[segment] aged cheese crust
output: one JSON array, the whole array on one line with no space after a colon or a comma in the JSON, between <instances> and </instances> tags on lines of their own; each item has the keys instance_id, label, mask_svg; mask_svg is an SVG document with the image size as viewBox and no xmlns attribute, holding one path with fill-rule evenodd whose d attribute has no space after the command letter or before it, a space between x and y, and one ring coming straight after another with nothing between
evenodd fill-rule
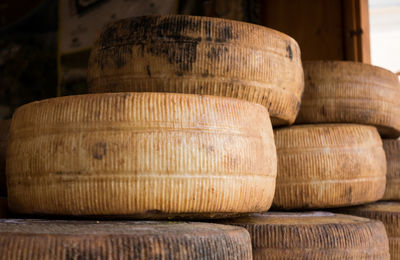
<instances>
[{"instance_id":1,"label":"aged cheese crust","mask_svg":"<svg viewBox=\"0 0 400 260\"><path fill-rule=\"evenodd\" d=\"M277 260L290 259L377 259L390 259L388 240L383 224L378 221L346 215L323 212L308 212L302 213L298 212L294 213L290 212L271 212L264 214L255 214L251 216L227 221L228 224L240 226L245 228L249 231L252 242L254 260L262 260L273 259Z\"/></svg>"},{"instance_id":2,"label":"aged cheese crust","mask_svg":"<svg viewBox=\"0 0 400 260\"><path fill-rule=\"evenodd\" d=\"M398 137L400 134L400 89L398 77L393 73L385 69L367 64L353 62L337 61L311 61L304 63L305 87L304 94L302 99L300 112L296 120L297 123L356 123L372 125L376 126L381 135L389 137Z\"/></svg>"},{"instance_id":3,"label":"aged cheese crust","mask_svg":"<svg viewBox=\"0 0 400 260\"><path fill-rule=\"evenodd\" d=\"M97 259L122 260L135 259L139 260L152 259L163 259L167 260L182 259L201 259L252 260L251 242L249 235L245 229L238 227L214 224L182 222L127 222L93 221L57 221L35 220L22 220L10 219L8 220L0 220L0 260L36 260L51 259L68 260L73 259L88 260Z\"/></svg>"},{"instance_id":4,"label":"aged cheese crust","mask_svg":"<svg viewBox=\"0 0 400 260\"><path fill-rule=\"evenodd\" d=\"M274 199L274 205L279 208L291 209L296 208L325 208L352 205L375 201L382 198L385 189L386 161L381 139L375 127L362 125L348 124L329 124L311 125L299 125L275 130L275 143L277 148L278 164L278 170L276 191Z\"/></svg>"},{"instance_id":5,"label":"aged cheese crust","mask_svg":"<svg viewBox=\"0 0 400 260\"><path fill-rule=\"evenodd\" d=\"M285 125L293 123L299 110L301 97L304 87L304 79L299 47L295 40L284 34L265 27L247 23L216 18L175 15L169 16L149 16L124 19L110 24L104 28L92 50L89 62L88 81L90 93L131 91L138 92L170 92L213 95L233 97L259 103L268 108L273 125Z\"/></svg>"},{"instance_id":6,"label":"aged cheese crust","mask_svg":"<svg viewBox=\"0 0 400 260\"><path fill-rule=\"evenodd\" d=\"M361 206L347 208L337 209L340 211L347 214L357 215L359 216L382 221L385 226L389 238L389 242L391 259L400 259L400 202L377 202Z\"/></svg>"},{"instance_id":7,"label":"aged cheese crust","mask_svg":"<svg viewBox=\"0 0 400 260\"><path fill-rule=\"evenodd\" d=\"M400 140L392 139L383 139L383 147L385 151L387 163L387 174L386 179L387 177L386 187L384 197L381 199L386 200L400 200Z\"/></svg>"},{"instance_id":8,"label":"aged cheese crust","mask_svg":"<svg viewBox=\"0 0 400 260\"><path fill-rule=\"evenodd\" d=\"M112 93L62 97L31 103L20 107L14 114L11 126L9 148L7 156L7 179L9 191L9 205L12 210L19 213L83 215L127 215L143 217L159 215L163 217L180 214L195 216L199 214L259 212L269 210L275 189L276 167L276 153L271 125L267 109L261 105L236 99L208 96L162 93Z\"/></svg>"},{"instance_id":9,"label":"aged cheese crust","mask_svg":"<svg viewBox=\"0 0 400 260\"><path fill-rule=\"evenodd\" d=\"M8 139L10 123L10 120L0 120L0 196L6 196L7 192L6 182L5 173L5 169L6 155Z\"/></svg>"}]
</instances>

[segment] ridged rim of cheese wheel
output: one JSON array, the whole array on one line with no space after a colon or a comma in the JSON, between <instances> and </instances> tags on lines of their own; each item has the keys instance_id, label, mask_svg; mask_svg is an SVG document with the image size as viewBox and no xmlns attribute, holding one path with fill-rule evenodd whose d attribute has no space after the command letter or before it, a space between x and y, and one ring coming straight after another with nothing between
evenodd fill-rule
<instances>
[{"instance_id":1,"label":"ridged rim of cheese wheel","mask_svg":"<svg viewBox=\"0 0 400 260\"><path fill-rule=\"evenodd\" d=\"M229 220L223 223L244 227L249 231L252 242L253 252L253 259L266 259L265 256L269 259L382 259L389 259L389 252L388 239L383 225L381 222L364 218L326 212L270 212L265 214L255 214L247 217Z\"/></svg>"},{"instance_id":2,"label":"ridged rim of cheese wheel","mask_svg":"<svg viewBox=\"0 0 400 260\"><path fill-rule=\"evenodd\" d=\"M349 124L311 124L309 125L298 125L274 130L278 161L278 169L276 189L273 205L279 208L325 208L352 205L375 201L382 198L385 189L386 175L386 162L381 139L375 127L363 125Z\"/></svg>"},{"instance_id":3,"label":"ridged rim of cheese wheel","mask_svg":"<svg viewBox=\"0 0 400 260\"><path fill-rule=\"evenodd\" d=\"M301 97L304 87L304 79L299 47L294 39L278 31L254 24L218 18L178 15L166 15L162 16L152 16L134 17L117 21L105 26L93 48L89 59L88 78L89 93L131 91L138 92L168 92L212 95L233 97L259 103L268 108L274 125L285 125L293 123L299 110Z\"/></svg>"},{"instance_id":4,"label":"ridged rim of cheese wheel","mask_svg":"<svg viewBox=\"0 0 400 260\"><path fill-rule=\"evenodd\" d=\"M297 123L357 123L377 126L381 135L389 137L396 137L400 136L400 86L398 78L394 73L383 68L367 64L345 61L303 61L305 80L305 89L301 104L300 112L296 120Z\"/></svg>"},{"instance_id":5,"label":"ridged rim of cheese wheel","mask_svg":"<svg viewBox=\"0 0 400 260\"><path fill-rule=\"evenodd\" d=\"M0 120L0 196L5 196L7 193L6 181L5 174L5 167L6 155L9 131L10 123L11 120Z\"/></svg>"},{"instance_id":6,"label":"ridged rim of cheese wheel","mask_svg":"<svg viewBox=\"0 0 400 260\"><path fill-rule=\"evenodd\" d=\"M400 200L400 140L392 139L383 139L383 149L384 147L387 163L387 174L386 179L387 177L386 187L384 197L381 199L386 200Z\"/></svg>"},{"instance_id":7,"label":"ridged rim of cheese wheel","mask_svg":"<svg viewBox=\"0 0 400 260\"><path fill-rule=\"evenodd\" d=\"M60 259L64 260L71 259L184 259L226 259L247 260L252 259L251 242L248 232L243 228L231 226L205 223L181 222L126 222L84 221L26 220L12 219L8 220L0 220L0 249L3 259L13 260L22 259Z\"/></svg>"},{"instance_id":8,"label":"ridged rim of cheese wheel","mask_svg":"<svg viewBox=\"0 0 400 260\"><path fill-rule=\"evenodd\" d=\"M160 215L261 212L267 210L271 204L275 187L276 165L276 153L271 126L266 108L260 105L237 99L208 96L162 93L111 93L61 97L32 103L20 107L14 114L10 131L11 135L7 157L7 179L9 191L9 205L12 210L19 213L85 215Z\"/></svg>"},{"instance_id":9,"label":"ridged rim of cheese wheel","mask_svg":"<svg viewBox=\"0 0 400 260\"><path fill-rule=\"evenodd\" d=\"M389 242L391 259L398 259L400 256L400 202L376 202L361 206L346 208L336 209L339 211L348 214L356 215L367 218L379 220L384 224L389 238Z\"/></svg>"}]
</instances>

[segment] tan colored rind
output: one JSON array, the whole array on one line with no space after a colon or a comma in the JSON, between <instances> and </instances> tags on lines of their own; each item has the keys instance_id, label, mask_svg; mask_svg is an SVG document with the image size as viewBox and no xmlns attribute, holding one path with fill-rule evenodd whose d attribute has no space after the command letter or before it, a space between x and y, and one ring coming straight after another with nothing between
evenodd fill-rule
<instances>
[{"instance_id":1,"label":"tan colored rind","mask_svg":"<svg viewBox=\"0 0 400 260\"><path fill-rule=\"evenodd\" d=\"M256 214L252 216L233 220L226 221L227 224L235 225L243 227L249 231L252 242L253 252L253 259L258 260L263 260L272 259L276 260L291 259L355 259L390 259L389 252L389 245L384 226L381 222L357 217L325 212L317 212L295 213L287 212L283 213L273 212L265 214Z\"/></svg>"},{"instance_id":2,"label":"tan colored rind","mask_svg":"<svg viewBox=\"0 0 400 260\"><path fill-rule=\"evenodd\" d=\"M5 169L6 155L8 139L9 134L10 120L0 120L0 196L6 196L7 192L6 181Z\"/></svg>"},{"instance_id":3,"label":"tan colored rind","mask_svg":"<svg viewBox=\"0 0 400 260\"><path fill-rule=\"evenodd\" d=\"M389 238L389 242L391 259L394 260L400 259L400 202L377 202L373 203L356 207L338 209L338 211L345 213L382 221L385 226Z\"/></svg>"},{"instance_id":4,"label":"tan colored rind","mask_svg":"<svg viewBox=\"0 0 400 260\"><path fill-rule=\"evenodd\" d=\"M271 125L266 107L237 99L208 96L159 93L114 93L61 97L28 104L17 109L12 120L7 158L7 179L9 190L9 205L14 212L31 214L102 215L142 215L158 213L163 216L182 214L198 214L259 212L269 210L275 189L276 167L276 153Z\"/></svg>"},{"instance_id":5,"label":"tan colored rind","mask_svg":"<svg viewBox=\"0 0 400 260\"><path fill-rule=\"evenodd\" d=\"M179 15L157 16L134 17L113 22L104 28L92 50L89 62L88 79L89 93L130 91L137 92L168 92L224 96L237 98L259 103L268 108L274 125L285 125L293 123L299 110L301 97L304 87L304 79L299 47L295 40L284 34L262 26L241 22L216 18Z\"/></svg>"},{"instance_id":6,"label":"tan colored rind","mask_svg":"<svg viewBox=\"0 0 400 260\"><path fill-rule=\"evenodd\" d=\"M276 189L273 205L277 207L286 209L303 208L325 208L354 205L375 201L382 198L385 189L386 175L386 162L381 139L375 127L362 125L348 124L328 124L314 125L310 124L287 127L274 130L278 161L278 171Z\"/></svg>"},{"instance_id":7,"label":"tan colored rind","mask_svg":"<svg viewBox=\"0 0 400 260\"><path fill-rule=\"evenodd\" d=\"M373 125L377 127L379 132L383 136L394 138L400 136L400 87L398 77L393 73L385 69L367 64L344 61L304 61L305 88L300 111L295 123L355 123Z\"/></svg>"},{"instance_id":8,"label":"tan colored rind","mask_svg":"<svg viewBox=\"0 0 400 260\"><path fill-rule=\"evenodd\" d=\"M400 140L392 139L383 139L383 147L385 151L387 162L387 179L385 192L384 196L381 200L400 200Z\"/></svg>"},{"instance_id":9,"label":"tan colored rind","mask_svg":"<svg viewBox=\"0 0 400 260\"><path fill-rule=\"evenodd\" d=\"M167 260L180 259L201 259L252 260L251 242L248 232L242 228L224 225L199 223L155 222L143 222L59 221L21 220L0 220L0 260L40 260L49 259L68 260L72 259L89 260L95 259L124 260L135 259L139 260L154 259L163 259Z\"/></svg>"}]
</instances>

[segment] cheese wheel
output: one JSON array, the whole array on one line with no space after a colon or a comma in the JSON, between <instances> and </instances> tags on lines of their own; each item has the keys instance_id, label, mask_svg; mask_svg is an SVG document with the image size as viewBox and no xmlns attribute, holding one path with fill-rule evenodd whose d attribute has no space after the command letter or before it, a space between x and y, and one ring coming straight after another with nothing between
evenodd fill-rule
<instances>
[{"instance_id":1,"label":"cheese wheel","mask_svg":"<svg viewBox=\"0 0 400 260\"><path fill-rule=\"evenodd\" d=\"M339 211L368 218L374 219L382 221L386 228L389 239L390 254L392 260L396 259L400 259L400 202L377 202L361 206L339 209Z\"/></svg>"},{"instance_id":2,"label":"cheese wheel","mask_svg":"<svg viewBox=\"0 0 400 260\"><path fill-rule=\"evenodd\" d=\"M67 260L71 259L88 260L96 259L123 260L133 259L137 260L156 259L205 259L252 260L251 242L248 232L243 228L225 225L201 223L157 222L152 222L72 221L24 220L9 219L0 221L0 260L33 260L54 259Z\"/></svg>"},{"instance_id":3,"label":"cheese wheel","mask_svg":"<svg viewBox=\"0 0 400 260\"><path fill-rule=\"evenodd\" d=\"M299 110L301 97L304 87L304 78L299 47L295 40L284 34L262 26L242 22L215 18L178 15L156 16L134 17L113 22L104 28L92 50L89 62L88 75L88 85L90 93L131 91L136 92L169 92L212 95L232 97L259 103L268 108L274 125L285 125L293 123Z\"/></svg>"},{"instance_id":4,"label":"cheese wheel","mask_svg":"<svg viewBox=\"0 0 400 260\"><path fill-rule=\"evenodd\" d=\"M268 210L271 205L275 188L276 168L276 152L271 125L267 109L261 105L236 99L208 96L162 93L112 93L61 97L28 104L17 109L12 120L7 158L7 176L9 205L13 212L32 214L103 215L113 215L146 217L180 215L189 215L259 212Z\"/></svg>"},{"instance_id":5,"label":"cheese wheel","mask_svg":"<svg viewBox=\"0 0 400 260\"><path fill-rule=\"evenodd\" d=\"M274 199L274 205L279 208L291 209L296 208L325 208L358 204L375 201L382 198L385 189L386 161L381 139L375 127L362 125L348 124L327 124L311 125L299 125L275 130L275 141L277 149L278 163L278 170L276 191Z\"/></svg>"},{"instance_id":6,"label":"cheese wheel","mask_svg":"<svg viewBox=\"0 0 400 260\"><path fill-rule=\"evenodd\" d=\"M255 214L251 216L227 221L227 223L243 227L249 231L252 243L254 260L266 260L271 259L278 260L283 259L361 259L390 259L389 252L388 238L383 225L381 222L363 218L326 212L308 212L304 213L278 212L270 212L266 214Z\"/></svg>"},{"instance_id":7,"label":"cheese wheel","mask_svg":"<svg viewBox=\"0 0 400 260\"><path fill-rule=\"evenodd\" d=\"M300 111L296 121L298 123L356 123L376 126L381 135L389 137L398 137L400 134L400 89L398 77L393 73L385 69L367 64L344 61L311 61L304 62L305 88Z\"/></svg>"},{"instance_id":8,"label":"cheese wheel","mask_svg":"<svg viewBox=\"0 0 400 260\"><path fill-rule=\"evenodd\" d=\"M390 139L383 139L383 147L385 151L387 162L387 179L385 193L382 200L400 200L400 140Z\"/></svg>"},{"instance_id":9,"label":"cheese wheel","mask_svg":"<svg viewBox=\"0 0 400 260\"><path fill-rule=\"evenodd\" d=\"M6 196L7 192L5 170L6 155L7 149L8 138L9 132L10 120L0 120L0 196Z\"/></svg>"}]
</instances>

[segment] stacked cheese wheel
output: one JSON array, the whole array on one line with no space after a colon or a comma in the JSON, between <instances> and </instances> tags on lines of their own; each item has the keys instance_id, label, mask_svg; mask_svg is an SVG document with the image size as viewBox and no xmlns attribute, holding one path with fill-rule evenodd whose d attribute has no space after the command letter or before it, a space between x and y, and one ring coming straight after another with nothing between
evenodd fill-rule
<instances>
[{"instance_id":1,"label":"stacked cheese wheel","mask_svg":"<svg viewBox=\"0 0 400 260\"><path fill-rule=\"evenodd\" d=\"M257 260L280 259L378 259L389 259L389 250L388 239L383 224L378 221L357 217L326 212L285 213L281 212L271 212L267 214L256 214L249 217L245 217L227 221L226 223L243 227L249 231L252 242L253 252L253 259Z\"/></svg>"},{"instance_id":2,"label":"stacked cheese wheel","mask_svg":"<svg viewBox=\"0 0 400 260\"><path fill-rule=\"evenodd\" d=\"M397 76L392 72L371 65L353 62L335 61L310 61L304 63L305 83L305 89L298 117L294 126L283 128L275 129L275 137L278 159L277 188L274 203L275 207L286 209L315 208L328 208L353 205L376 201L382 198L384 194L386 178L386 160L382 144L381 136L388 137L396 137L400 135L400 86Z\"/></svg>"}]
</instances>

